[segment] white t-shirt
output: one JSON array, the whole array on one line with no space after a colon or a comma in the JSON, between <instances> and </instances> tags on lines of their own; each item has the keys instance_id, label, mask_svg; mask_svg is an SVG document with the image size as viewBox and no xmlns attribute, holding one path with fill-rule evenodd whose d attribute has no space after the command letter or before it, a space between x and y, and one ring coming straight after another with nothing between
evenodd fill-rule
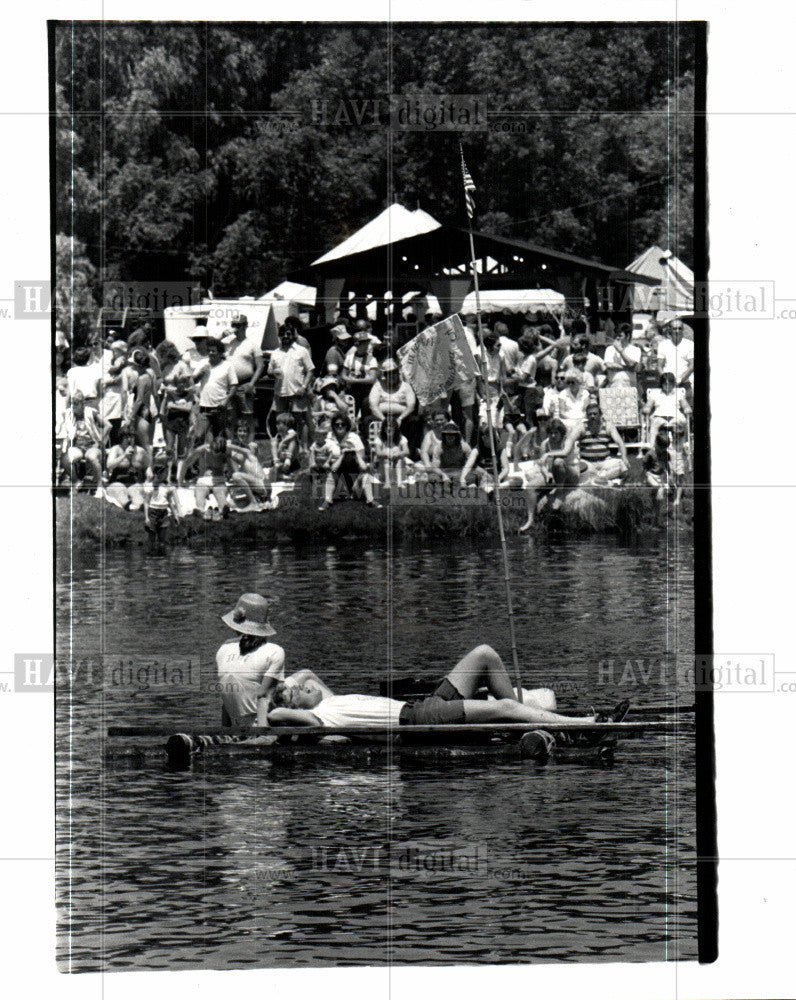
<instances>
[{"instance_id":1,"label":"white t-shirt","mask_svg":"<svg viewBox=\"0 0 796 1000\"><path fill-rule=\"evenodd\" d=\"M230 345L231 351L228 358L235 370L239 383L250 380L262 358L262 353L254 341L245 338L241 341Z\"/></svg>"},{"instance_id":2,"label":"white t-shirt","mask_svg":"<svg viewBox=\"0 0 796 1000\"><path fill-rule=\"evenodd\" d=\"M311 711L321 722L325 726L335 727L342 726L362 726L377 727L398 726L400 713L405 703L387 697L354 694L350 695L336 695L324 699Z\"/></svg>"},{"instance_id":3,"label":"white t-shirt","mask_svg":"<svg viewBox=\"0 0 796 1000\"><path fill-rule=\"evenodd\" d=\"M694 346L692 341L682 339L676 347L670 339L662 339L658 346L658 358L663 361L662 372L673 372L679 384L683 375L694 359ZM692 376L688 381L692 381Z\"/></svg>"},{"instance_id":4,"label":"white t-shirt","mask_svg":"<svg viewBox=\"0 0 796 1000\"><path fill-rule=\"evenodd\" d=\"M499 349L500 353L503 358L507 373L512 373L519 363L520 359L520 350L517 341L502 335L499 339Z\"/></svg>"},{"instance_id":5,"label":"white t-shirt","mask_svg":"<svg viewBox=\"0 0 796 1000\"><path fill-rule=\"evenodd\" d=\"M200 398L200 405L206 407L219 407L226 404L229 389L239 383L234 370L229 360L224 360L215 366L211 366L207 379L202 388Z\"/></svg>"},{"instance_id":6,"label":"white t-shirt","mask_svg":"<svg viewBox=\"0 0 796 1000\"><path fill-rule=\"evenodd\" d=\"M248 718L257 714L259 696L263 679L267 676L283 682L285 654L281 647L273 643L267 642L245 656L241 656L238 637L223 643L216 655L219 689L224 707L233 725L237 725Z\"/></svg>"},{"instance_id":7,"label":"white t-shirt","mask_svg":"<svg viewBox=\"0 0 796 1000\"><path fill-rule=\"evenodd\" d=\"M70 397L74 396L76 392L80 391L86 399L96 399L99 394L99 388L102 376L102 369L99 363L95 362L84 366L76 366L69 369L67 375L68 392Z\"/></svg>"},{"instance_id":8,"label":"white t-shirt","mask_svg":"<svg viewBox=\"0 0 796 1000\"><path fill-rule=\"evenodd\" d=\"M272 642L267 642L244 656L240 655L239 640L236 636L228 640L220 647L216 655L217 672L219 677L233 674L240 678L260 683L266 675L284 681L284 671L285 653L283 648Z\"/></svg>"},{"instance_id":9,"label":"white t-shirt","mask_svg":"<svg viewBox=\"0 0 796 1000\"><path fill-rule=\"evenodd\" d=\"M604 358L605 366L610 378L610 385L626 385L637 386L637 377L635 371L629 371L624 367L625 363L614 345L609 345L606 349ZM625 357L635 364L639 364L641 360L641 349L630 343L624 350Z\"/></svg>"}]
</instances>

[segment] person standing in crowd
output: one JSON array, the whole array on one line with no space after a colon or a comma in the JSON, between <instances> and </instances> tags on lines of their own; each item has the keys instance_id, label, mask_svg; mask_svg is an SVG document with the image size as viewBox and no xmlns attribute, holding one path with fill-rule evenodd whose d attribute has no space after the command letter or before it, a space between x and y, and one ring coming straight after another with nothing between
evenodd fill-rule
<instances>
[{"instance_id":1,"label":"person standing in crowd","mask_svg":"<svg viewBox=\"0 0 796 1000\"><path fill-rule=\"evenodd\" d=\"M87 407L97 409L101 392L102 370L99 364L91 360L91 350L86 347L79 347L73 353L74 365L66 371L68 397L73 398L76 393L80 392Z\"/></svg>"},{"instance_id":2,"label":"person standing in crowd","mask_svg":"<svg viewBox=\"0 0 796 1000\"><path fill-rule=\"evenodd\" d=\"M590 351L591 342L587 333L579 333L572 336L572 346L571 353L563 362L562 367L565 373L580 366L586 383L599 387L602 383L605 370L605 365L602 358Z\"/></svg>"},{"instance_id":3,"label":"person standing in crowd","mask_svg":"<svg viewBox=\"0 0 796 1000\"><path fill-rule=\"evenodd\" d=\"M632 386L637 389L637 377L641 367L641 349L632 344L632 327L627 323L621 323L618 328L616 339L607 347L604 358L604 365L608 380L607 386Z\"/></svg>"},{"instance_id":4,"label":"person standing in crowd","mask_svg":"<svg viewBox=\"0 0 796 1000\"><path fill-rule=\"evenodd\" d=\"M126 408L122 423L122 430L130 428L136 436L138 444L148 452L151 447L157 410L154 391L154 375L148 366L149 360L146 351L137 347L132 353L129 364L124 373L127 383L127 399Z\"/></svg>"},{"instance_id":5,"label":"person standing in crowd","mask_svg":"<svg viewBox=\"0 0 796 1000\"><path fill-rule=\"evenodd\" d=\"M211 338L208 345L208 359L210 370L199 396L200 415L203 420L203 430L206 442L212 441L215 437L225 435L227 408L238 383L234 368L230 361L224 358L222 342L216 338Z\"/></svg>"},{"instance_id":6,"label":"person standing in crowd","mask_svg":"<svg viewBox=\"0 0 796 1000\"><path fill-rule=\"evenodd\" d=\"M499 350L504 362L505 370L508 376L512 375L519 364L520 358L520 350L517 341L509 336L509 329L506 323L502 322L497 322L494 326L494 331L498 338L499 342Z\"/></svg>"},{"instance_id":7,"label":"person standing in crowd","mask_svg":"<svg viewBox=\"0 0 796 1000\"><path fill-rule=\"evenodd\" d=\"M210 364L208 358L209 334L205 320L197 320L197 325L191 335L192 345L183 353L182 358L189 368L194 381L201 389L210 371Z\"/></svg>"},{"instance_id":8,"label":"person standing in crowd","mask_svg":"<svg viewBox=\"0 0 796 1000\"><path fill-rule=\"evenodd\" d=\"M344 366L345 358L352 337L343 323L339 323L330 330L334 342L327 352L324 359L323 368L324 375L337 376L342 372Z\"/></svg>"},{"instance_id":9,"label":"person standing in crowd","mask_svg":"<svg viewBox=\"0 0 796 1000\"><path fill-rule=\"evenodd\" d=\"M658 345L658 360L661 373L673 373L678 388L685 388L689 394L692 390L692 379L694 368L694 346L693 341L684 339L685 328L682 320L674 319L667 324L664 329L665 336Z\"/></svg>"},{"instance_id":10,"label":"person standing in crowd","mask_svg":"<svg viewBox=\"0 0 796 1000\"><path fill-rule=\"evenodd\" d=\"M71 404L65 411L63 423L63 461L64 469L69 475L73 488L79 489L82 484L80 476L80 466L83 462L92 472L96 489L95 496L101 497L103 481L101 461L109 426L99 415L95 408L87 406L82 392L78 390L71 396Z\"/></svg>"},{"instance_id":11,"label":"person standing in crowd","mask_svg":"<svg viewBox=\"0 0 796 1000\"><path fill-rule=\"evenodd\" d=\"M354 337L354 345L347 353L344 360L342 379L345 390L354 398L357 409L361 412L377 377L379 365L374 356L370 336L366 330L358 330Z\"/></svg>"},{"instance_id":12,"label":"person standing in crowd","mask_svg":"<svg viewBox=\"0 0 796 1000\"><path fill-rule=\"evenodd\" d=\"M249 427L249 443L254 436L254 401L256 385L263 373L265 365L262 352L257 344L247 336L248 318L241 313L232 320L232 337L228 345L227 357L235 371L238 384L230 402L230 426L237 426L242 422Z\"/></svg>"},{"instance_id":13,"label":"person standing in crowd","mask_svg":"<svg viewBox=\"0 0 796 1000\"><path fill-rule=\"evenodd\" d=\"M99 408L100 415L110 426L108 444L112 446L119 443L121 428L127 397L127 379L125 373L127 366L127 354L128 346L124 340L114 340L109 351L110 357L107 364L104 354L103 361L102 396Z\"/></svg>"},{"instance_id":14,"label":"person standing in crowd","mask_svg":"<svg viewBox=\"0 0 796 1000\"><path fill-rule=\"evenodd\" d=\"M295 326L285 322L279 332L280 347L272 353L268 369L268 374L275 377L273 409L276 414L288 413L292 414L300 436L307 442L312 434L313 422L311 407L312 399L310 388L314 375L314 367L309 350L298 343Z\"/></svg>"}]
</instances>

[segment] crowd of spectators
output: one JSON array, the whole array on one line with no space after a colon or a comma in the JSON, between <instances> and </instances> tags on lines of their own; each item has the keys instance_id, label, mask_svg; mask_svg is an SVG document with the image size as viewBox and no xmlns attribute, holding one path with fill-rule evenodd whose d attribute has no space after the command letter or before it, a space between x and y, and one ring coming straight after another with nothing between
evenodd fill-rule
<instances>
[{"instance_id":1,"label":"crowd of spectators","mask_svg":"<svg viewBox=\"0 0 796 1000\"><path fill-rule=\"evenodd\" d=\"M690 468L688 450L694 363L692 341L683 339L684 324L676 318L661 329L651 320L642 340L633 341L630 325L622 324L602 355L595 350L584 318L531 317L511 331L503 316L482 327L484 350L479 348L476 316L463 315L466 337L481 374L429 406L420 407L411 386L403 379L390 332L379 340L368 320L339 320L331 330L332 346L316 364L300 320L290 315L279 330L279 348L264 353L247 334L247 317L238 314L224 337L211 336L200 320L184 354L168 339L153 348L151 327L146 323L125 340L112 330L101 343L72 350L60 334L56 344L56 414L57 482L77 488L84 484L121 506L144 510L147 522L180 515L176 489L191 487L194 510L208 519L219 519L229 511L274 505L276 492L308 472L315 484L321 510L340 497L357 496L376 507L383 488L421 481L490 489L495 485L486 405L489 397L499 480L528 488L622 482L628 471L627 446L640 447L643 469L659 500L673 489L678 500ZM601 388L622 387L636 399L641 420L632 442L601 411ZM274 391L263 434L256 436L257 385L267 375ZM420 329L442 318L428 314Z\"/></svg>"}]
</instances>

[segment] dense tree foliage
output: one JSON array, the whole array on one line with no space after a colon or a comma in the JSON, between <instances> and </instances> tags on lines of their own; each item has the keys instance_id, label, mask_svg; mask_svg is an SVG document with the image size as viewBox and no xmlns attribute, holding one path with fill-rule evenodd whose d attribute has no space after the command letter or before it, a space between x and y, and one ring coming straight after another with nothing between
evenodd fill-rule
<instances>
[{"instance_id":1,"label":"dense tree foliage","mask_svg":"<svg viewBox=\"0 0 796 1000\"><path fill-rule=\"evenodd\" d=\"M622 266L654 240L690 261L692 242L693 154L693 43L689 25L643 24L113 24L59 24L55 30L56 231L79 241L90 262L104 279L174 280L192 276L219 295L260 294L292 269L307 263L393 201L425 209L442 221L464 222L457 134L389 129L389 95L472 94L487 98L490 130L462 133L468 164L477 184L478 228L594 257Z\"/></svg>"}]
</instances>

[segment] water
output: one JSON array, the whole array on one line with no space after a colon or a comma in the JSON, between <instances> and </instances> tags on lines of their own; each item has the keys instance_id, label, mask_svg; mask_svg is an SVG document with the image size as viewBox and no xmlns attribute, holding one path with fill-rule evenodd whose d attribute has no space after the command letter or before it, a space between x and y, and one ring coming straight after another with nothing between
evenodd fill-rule
<instances>
[{"instance_id":1,"label":"water","mask_svg":"<svg viewBox=\"0 0 796 1000\"><path fill-rule=\"evenodd\" d=\"M219 618L245 590L278 596L274 617L291 668L311 666L341 691L373 692L391 668L397 676L441 677L470 646L487 641L509 658L499 549L460 545L456 548L381 550L358 547L193 552L184 548L150 559L137 551L62 559L56 583L60 658L73 655L74 685L62 684L57 702L59 963L64 971L408 963L499 963L567 961L646 961L696 957L694 753L686 734L620 743L614 768L467 760L281 763L215 756L185 773L167 773L155 739L138 765L102 736L112 724L219 724L212 659L226 631ZM611 704L625 694L640 704L690 701L691 690L678 691L674 660L693 651L692 552L688 544L632 550L611 540L511 542L520 654L525 682L554 686L562 709ZM95 660L104 653L138 665L200 659L201 684L123 690L101 675ZM458 869L439 871L438 860L453 853Z\"/></svg>"}]
</instances>

